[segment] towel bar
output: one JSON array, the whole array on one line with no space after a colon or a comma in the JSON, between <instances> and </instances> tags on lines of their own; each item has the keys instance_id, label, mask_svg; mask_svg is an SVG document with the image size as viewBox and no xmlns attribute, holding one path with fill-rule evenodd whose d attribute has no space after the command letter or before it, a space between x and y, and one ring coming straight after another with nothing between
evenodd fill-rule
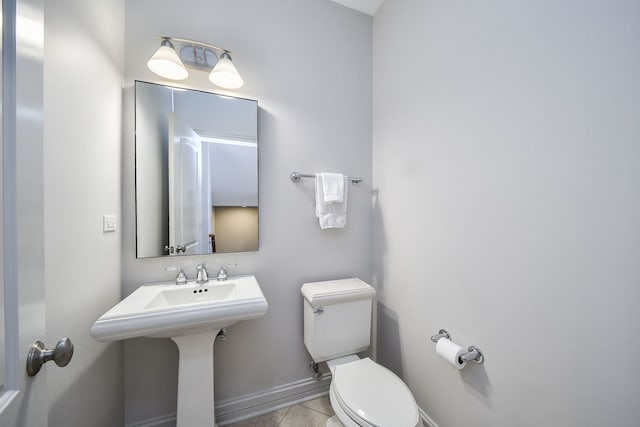
<instances>
[{"instance_id":1,"label":"towel bar","mask_svg":"<svg viewBox=\"0 0 640 427\"><path fill-rule=\"evenodd\" d=\"M314 180L316 176L311 174L303 174L295 171L291 173L290 178L293 182L299 182L301 178L314 178ZM363 181L363 177L348 177L347 175L347 178L352 184L357 186L358 185Z\"/></svg>"}]
</instances>

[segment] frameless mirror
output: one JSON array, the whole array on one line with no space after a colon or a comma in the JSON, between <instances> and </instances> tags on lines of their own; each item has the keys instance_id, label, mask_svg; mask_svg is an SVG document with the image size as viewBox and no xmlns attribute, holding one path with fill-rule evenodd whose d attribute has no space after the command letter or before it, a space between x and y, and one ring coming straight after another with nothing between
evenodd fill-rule
<instances>
[{"instance_id":1,"label":"frameless mirror","mask_svg":"<svg viewBox=\"0 0 640 427\"><path fill-rule=\"evenodd\" d=\"M135 85L136 227L137 258L246 251L258 251L258 164L257 141L257 101L137 81Z\"/></svg>"}]
</instances>

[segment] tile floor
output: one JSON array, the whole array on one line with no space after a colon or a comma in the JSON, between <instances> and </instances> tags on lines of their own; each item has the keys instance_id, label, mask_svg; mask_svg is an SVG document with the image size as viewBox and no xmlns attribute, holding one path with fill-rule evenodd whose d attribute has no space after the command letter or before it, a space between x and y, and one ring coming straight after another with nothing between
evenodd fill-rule
<instances>
[{"instance_id":1,"label":"tile floor","mask_svg":"<svg viewBox=\"0 0 640 427\"><path fill-rule=\"evenodd\" d=\"M247 420L228 425L225 427L324 427L326 422L334 413L331 407L328 395L319 398L288 407Z\"/></svg>"}]
</instances>

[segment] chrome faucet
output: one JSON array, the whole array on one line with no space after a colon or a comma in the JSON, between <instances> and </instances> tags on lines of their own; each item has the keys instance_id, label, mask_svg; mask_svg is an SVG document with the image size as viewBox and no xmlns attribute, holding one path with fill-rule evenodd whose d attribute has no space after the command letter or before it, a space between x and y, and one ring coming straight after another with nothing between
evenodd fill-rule
<instances>
[{"instance_id":1,"label":"chrome faucet","mask_svg":"<svg viewBox=\"0 0 640 427\"><path fill-rule=\"evenodd\" d=\"M217 279L218 281L222 281L227 280L228 275L226 269L229 267L235 267L238 265L234 263L235 264L226 264L222 266L219 270L217 274Z\"/></svg>"},{"instance_id":2,"label":"chrome faucet","mask_svg":"<svg viewBox=\"0 0 640 427\"><path fill-rule=\"evenodd\" d=\"M179 267L167 267L166 266L165 271L178 271L176 278L176 285L182 285L186 284L188 280L183 268Z\"/></svg>"},{"instance_id":3,"label":"chrome faucet","mask_svg":"<svg viewBox=\"0 0 640 427\"><path fill-rule=\"evenodd\" d=\"M201 285L206 283L209 281L208 274L208 273L203 262L202 264L199 264L195 267L197 272L196 283Z\"/></svg>"}]
</instances>

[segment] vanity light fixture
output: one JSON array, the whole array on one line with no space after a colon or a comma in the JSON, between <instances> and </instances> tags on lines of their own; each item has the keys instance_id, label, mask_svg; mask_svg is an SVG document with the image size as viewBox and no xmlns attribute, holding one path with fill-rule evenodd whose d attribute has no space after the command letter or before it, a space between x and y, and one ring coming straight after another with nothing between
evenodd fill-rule
<instances>
[{"instance_id":1,"label":"vanity light fixture","mask_svg":"<svg viewBox=\"0 0 640 427\"><path fill-rule=\"evenodd\" d=\"M228 51L224 51L221 55L216 65L209 74L209 80L214 84L223 88L234 89L242 87L244 83L242 78L232 62L231 57Z\"/></svg>"},{"instance_id":2,"label":"vanity light fixture","mask_svg":"<svg viewBox=\"0 0 640 427\"><path fill-rule=\"evenodd\" d=\"M195 69L200 71L209 72L209 79L213 84L226 89L236 89L242 87L244 83L242 78L232 62L231 52L218 46L193 40L175 37L161 36L161 46L147 63L148 68L157 75L172 80L185 80L188 76L187 68Z\"/></svg>"},{"instance_id":3,"label":"vanity light fixture","mask_svg":"<svg viewBox=\"0 0 640 427\"><path fill-rule=\"evenodd\" d=\"M156 74L162 77L173 80L185 80L188 76L188 72L177 53L173 44L169 38L163 38L160 48L155 53L149 60L147 63L149 69Z\"/></svg>"}]
</instances>

